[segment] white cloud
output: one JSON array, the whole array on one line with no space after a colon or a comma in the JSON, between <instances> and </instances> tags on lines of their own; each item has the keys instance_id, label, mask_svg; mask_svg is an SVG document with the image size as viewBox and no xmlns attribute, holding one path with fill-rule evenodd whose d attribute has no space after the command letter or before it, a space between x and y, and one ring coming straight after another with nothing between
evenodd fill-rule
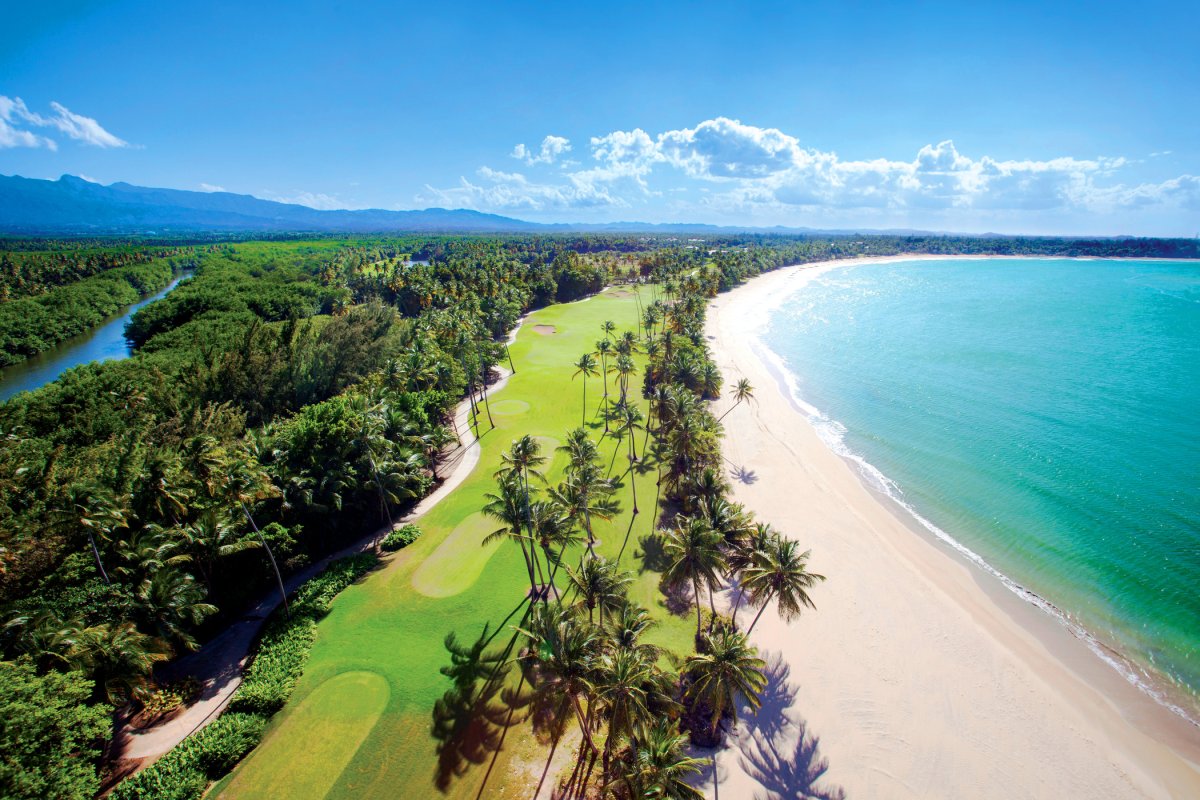
<instances>
[{"instance_id":1,"label":"white cloud","mask_svg":"<svg viewBox=\"0 0 1200 800\"><path fill-rule=\"evenodd\" d=\"M432 203L447 207L458 207L510 212L517 211L530 212L574 208L587 208L603 206L626 206L627 202L603 189L585 181L568 180L564 185L532 182L524 174L499 171L485 166L477 170L478 183L461 176L458 186L445 189L426 186L426 193L417 195L416 200L421 203Z\"/></svg>"},{"instance_id":2,"label":"white cloud","mask_svg":"<svg viewBox=\"0 0 1200 800\"><path fill-rule=\"evenodd\" d=\"M553 163L558 157L572 149L569 140L563 137L548 134L543 140L540 147L540 151L535 152L522 143L516 145L510 155L514 158L524 161L528 165Z\"/></svg>"},{"instance_id":3,"label":"white cloud","mask_svg":"<svg viewBox=\"0 0 1200 800\"><path fill-rule=\"evenodd\" d=\"M200 190L206 192L225 192L226 190L223 186L215 185L203 182L202 181L199 185Z\"/></svg>"},{"instance_id":4,"label":"white cloud","mask_svg":"<svg viewBox=\"0 0 1200 800\"><path fill-rule=\"evenodd\" d=\"M1001 159L962 153L950 139L922 146L909 161L885 157L845 161L834 152L804 147L799 138L778 129L755 126L719 116L694 126L652 134L638 128L590 137L591 165L571 170L564 161L558 174L544 182L482 166L475 181L462 178L455 188L426 190L440 203L488 210L539 211L562 208L626 207L663 193L657 181L665 177L674 196L681 181L694 207L756 215L773 209L777 216L792 218L797 210L833 212L861 209L900 214L910 211L933 213L969 209L988 214L1029 213L1053 210L1094 214L1156 205L1189 210L1200 204L1200 179L1186 174L1158 183L1129 184L1120 177L1136 163L1120 157L1029 159ZM553 163L564 150L555 150L559 137L547 137L539 154L519 145L511 155L530 165Z\"/></svg>"},{"instance_id":5,"label":"white cloud","mask_svg":"<svg viewBox=\"0 0 1200 800\"><path fill-rule=\"evenodd\" d=\"M74 113L58 102L51 102L52 115L44 116L30 110L20 97L12 98L0 94L0 147L45 147L51 150L57 150L57 144L53 139L30 132L25 126L56 129L70 138L91 145L104 148L129 147L128 143L104 129L95 119Z\"/></svg>"},{"instance_id":6,"label":"white cloud","mask_svg":"<svg viewBox=\"0 0 1200 800\"><path fill-rule=\"evenodd\" d=\"M304 191L298 191L288 195L280 195L273 193L265 193L266 198L276 202L305 206L316 210L334 210L347 209L351 207L337 196L324 193Z\"/></svg>"}]
</instances>

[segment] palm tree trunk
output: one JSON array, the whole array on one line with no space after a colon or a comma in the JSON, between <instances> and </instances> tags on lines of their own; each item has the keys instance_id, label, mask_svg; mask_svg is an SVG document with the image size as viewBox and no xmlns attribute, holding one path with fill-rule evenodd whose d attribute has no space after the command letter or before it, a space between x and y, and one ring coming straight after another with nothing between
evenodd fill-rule
<instances>
[{"instance_id":1,"label":"palm tree trunk","mask_svg":"<svg viewBox=\"0 0 1200 800\"><path fill-rule=\"evenodd\" d=\"M576 694L571 694L570 698L580 724L583 735L587 744L594 754L599 752L591 736L589 728L589 721L583 712Z\"/></svg>"},{"instance_id":2,"label":"palm tree trunk","mask_svg":"<svg viewBox=\"0 0 1200 800\"><path fill-rule=\"evenodd\" d=\"M746 636L749 637L759 619L769 603L772 594L769 591L765 598L762 606L752 622L751 626L747 631Z\"/></svg>"},{"instance_id":3,"label":"palm tree trunk","mask_svg":"<svg viewBox=\"0 0 1200 800\"><path fill-rule=\"evenodd\" d=\"M696 608L697 623L696 640L700 641L702 624L701 617L701 596L699 592L698 576L693 572L693 582L694 596Z\"/></svg>"},{"instance_id":4,"label":"palm tree trunk","mask_svg":"<svg viewBox=\"0 0 1200 800\"><path fill-rule=\"evenodd\" d=\"M733 406L721 415L717 420L718 423L722 420L730 413L740 405L741 400L739 399Z\"/></svg>"},{"instance_id":5,"label":"palm tree trunk","mask_svg":"<svg viewBox=\"0 0 1200 800\"><path fill-rule=\"evenodd\" d=\"M486 382L486 371L481 377L481 393L491 429L495 428L494 422L490 410L490 403L488 402Z\"/></svg>"},{"instance_id":6,"label":"palm tree trunk","mask_svg":"<svg viewBox=\"0 0 1200 800\"><path fill-rule=\"evenodd\" d=\"M506 341L504 345L507 359L509 361L510 367L512 374L516 374L515 366L513 363L511 355L507 341Z\"/></svg>"},{"instance_id":7,"label":"palm tree trunk","mask_svg":"<svg viewBox=\"0 0 1200 800\"><path fill-rule=\"evenodd\" d=\"M736 629L737 622L736 617L742 603L746 595L745 588L739 585L738 588L738 594L734 606L732 610L731 619L734 626Z\"/></svg>"},{"instance_id":8,"label":"palm tree trunk","mask_svg":"<svg viewBox=\"0 0 1200 800\"><path fill-rule=\"evenodd\" d=\"M586 427L586 380L587 376L585 372L583 375L583 402L581 420L582 418L581 425Z\"/></svg>"},{"instance_id":9,"label":"palm tree trunk","mask_svg":"<svg viewBox=\"0 0 1200 800\"><path fill-rule=\"evenodd\" d=\"M87 532L88 540L96 562L99 571L107 586L111 585L111 581L103 566L98 548L94 537L90 529Z\"/></svg>"},{"instance_id":10,"label":"palm tree trunk","mask_svg":"<svg viewBox=\"0 0 1200 800\"><path fill-rule=\"evenodd\" d=\"M710 580L708 583L708 594L709 594L711 617L709 630L712 631L716 620L717 615L715 607L712 584Z\"/></svg>"},{"instance_id":11,"label":"palm tree trunk","mask_svg":"<svg viewBox=\"0 0 1200 800\"><path fill-rule=\"evenodd\" d=\"M244 514L251 525L253 530L258 534L260 541L265 549L276 578L278 587L285 612L285 617L290 619L290 609L287 600L286 591L283 584L281 574L271 549L267 541L261 531L256 524L245 503L241 501L239 501Z\"/></svg>"}]
</instances>

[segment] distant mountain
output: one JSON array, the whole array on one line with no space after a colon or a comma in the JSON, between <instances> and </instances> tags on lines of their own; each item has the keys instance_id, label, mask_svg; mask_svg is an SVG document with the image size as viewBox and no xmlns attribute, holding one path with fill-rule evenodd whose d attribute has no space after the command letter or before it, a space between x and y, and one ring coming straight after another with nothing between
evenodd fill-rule
<instances>
[{"instance_id":1,"label":"distant mountain","mask_svg":"<svg viewBox=\"0 0 1200 800\"><path fill-rule=\"evenodd\" d=\"M276 233L307 232L330 233L493 233L516 232L549 233L627 233L705 235L745 233L831 235L931 235L931 231L905 229L823 229L796 227L719 226L699 223L665 223L623 222L581 224L537 223L465 209L383 210L324 210L226 192L205 192L141 187L122 182L105 186L66 174L55 181L0 175L0 232L24 234L107 233L162 234L181 232ZM933 235L973 236L934 231Z\"/></svg>"},{"instance_id":2,"label":"distant mountain","mask_svg":"<svg viewBox=\"0 0 1200 800\"><path fill-rule=\"evenodd\" d=\"M56 181L0 176L0 230L8 232L161 232L165 231L328 232L498 232L542 230L555 228L465 209L449 210L437 208L411 211L368 210L323 210L225 192L203 192L140 187L121 182L105 186L66 174Z\"/></svg>"}]
</instances>

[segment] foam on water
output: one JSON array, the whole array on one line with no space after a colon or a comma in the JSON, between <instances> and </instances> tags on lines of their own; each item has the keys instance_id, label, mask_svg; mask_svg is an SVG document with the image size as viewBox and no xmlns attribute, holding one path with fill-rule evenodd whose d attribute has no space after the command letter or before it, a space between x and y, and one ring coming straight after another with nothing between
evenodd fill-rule
<instances>
[{"instance_id":1,"label":"foam on water","mask_svg":"<svg viewBox=\"0 0 1200 800\"><path fill-rule=\"evenodd\" d=\"M789 278L784 289L772 296L765 306L751 340L752 348L774 377L795 409L805 417L823 443L834 453L852 463L866 485L899 506L923 529L971 563L991 576L1016 596L1047 614L1085 644L1092 652L1130 684L1162 706L1199 728L1200 721L1195 714L1173 700L1165 689L1163 677L1152 674L1086 629L1073 615L1016 581L992 565L978 553L924 516L908 501L902 488L861 454L853 450L846 441L847 427L803 398L797 377L782 358L767 345L763 338L769 329L771 314L789 300L796 301L798 292L815 279L843 266L822 265L801 270ZM813 315L815 303L810 302L790 307L795 313Z\"/></svg>"}]
</instances>

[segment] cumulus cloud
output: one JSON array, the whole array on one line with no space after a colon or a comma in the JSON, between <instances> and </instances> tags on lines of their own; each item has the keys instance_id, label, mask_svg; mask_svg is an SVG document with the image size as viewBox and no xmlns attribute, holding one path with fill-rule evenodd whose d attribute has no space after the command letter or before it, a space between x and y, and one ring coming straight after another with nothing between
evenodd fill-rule
<instances>
[{"instance_id":1,"label":"cumulus cloud","mask_svg":"<svg viewBox=\"0 0 1200 800\"><path fill-rule=\"evenodd\" d=\"M510 212L537 212L562 209L628 205L625 201L592 182L568 179L566 183L553 184L530 181L524 174L499 171L485 166L476 172L477 182L461 176L458 186L442 189L426 185L426 192L417 196L417 201L449 207L459 207Z\"/></svg>"},{"instance_id":2,"label":"cumulus cloud","mask_svg":"<svg viewBox=\"0 0 1200 800\"><path fill-rule=\"evenodd\" d=\"M511 153L511 157L524 161L528 165L553 163L563 154L571 150L571 145L567 138L551 135L547 135L542 142L539 151L535 152L524 144L517 144Z\"/></svg>"},{"instance_id":3,"label":"cumulus cloud","mask_svg":"<svg viewBox=\"0 0 1200 800\"><path fill-rule=\"evenodd\" d=\"M1120 176L1133 162L1120 157L1031 159L999 159L962 153L951 139L922 146L911 158L842 159L837 153L805 147L798 137L775 128L758 127L721 116L690 127L653 134L639 128L590 137L591 164L540 180L483 167L476 173L478 180L461 179L458 187L427 190L442 203L497 210L535 210L626 205L659 194L653 182L664 175L675 183L682 179L700 206L738 211L805 209L943 210L972 209L989 212L1061 210L1101 213L1155 205L1192 209L1200 202L1200 179L1186 174L1160 183L1128 184ZM569 146L564 139L548 136L537 154L520 145L511 154L531 167L552 163Z\"/></svg>"},{"instance_id":4,"label":"cumulus cloud","mask_svg":"<svg viewBox=\"0 0 1200 800\"><path fill-rule=\"evenodd\" d=\"M128 143L106 130L95 119L73 112L58 102L51 102L52 115L44 115L31 111L20 97L12 98L0 95L0 147L44 147L51 150L57 149L57 142L51 138L33 133L28 127L56 129L71 139L102 148L129 147Z\"/></svg>"}]
</instances>

